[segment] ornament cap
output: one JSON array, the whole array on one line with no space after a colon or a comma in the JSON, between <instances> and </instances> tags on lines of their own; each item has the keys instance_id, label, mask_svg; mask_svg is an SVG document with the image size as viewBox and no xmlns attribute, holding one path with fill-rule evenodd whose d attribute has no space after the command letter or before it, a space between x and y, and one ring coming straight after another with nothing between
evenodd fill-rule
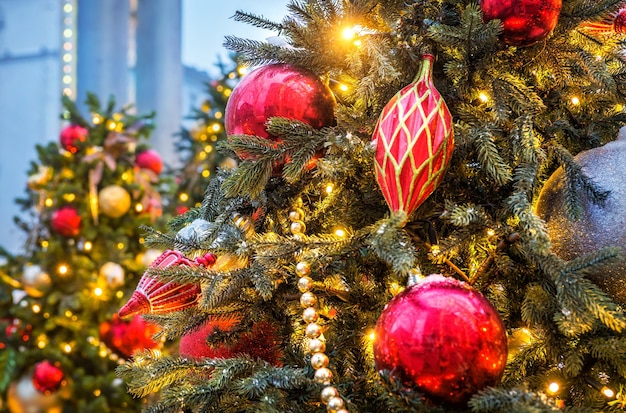
<instances>
[{"instance_id":1,"label":"ornament cap","mask_svg":"<svg viewBox=\"0 0 626 413\"><path fill-rule=\"evenodd\" d=\"M118 311L118 315L123 318L138 314L145 314L151 312L151 306L150 301L146 295L143 292L135 290L127 303Z\"/></svg>"}]
</instances>

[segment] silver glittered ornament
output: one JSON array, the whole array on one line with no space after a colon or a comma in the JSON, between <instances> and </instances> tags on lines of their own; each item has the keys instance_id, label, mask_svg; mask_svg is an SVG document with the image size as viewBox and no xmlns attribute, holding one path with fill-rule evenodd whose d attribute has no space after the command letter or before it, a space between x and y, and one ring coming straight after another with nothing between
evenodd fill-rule
<instances>
[{"instance_id":1,"label":"silver glittered ornament","mask_svg":"<svg viewBox=\"0 0 626 413\"><path fill-rule=\"evenodd\" d=\"M546 222L548 233L552 243L552 250L564 260L571 260L585 254L593 253L605 247L621 247L623 257L608 268L597 273L590 273L586 276L616 301L626 304L626 127L622 127L616 140L603 146L579 153L574 159L584 173L602 189L610 192L603 205L599 205L582 196L582 214L578 220L573 220L566 215L565 200L566 187L564 170L560 168L547 180L541 192L536 208L537 214Z\"/></svg>"}]
</instances>

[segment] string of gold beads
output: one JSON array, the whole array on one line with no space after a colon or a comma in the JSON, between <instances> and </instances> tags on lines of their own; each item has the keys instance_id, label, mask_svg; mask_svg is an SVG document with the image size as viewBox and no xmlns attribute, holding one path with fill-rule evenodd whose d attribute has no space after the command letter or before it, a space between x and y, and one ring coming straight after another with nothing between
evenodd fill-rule
<instances>
[{"instance_id":1,"label":"string of gold beads","mask_svg":"<svg viewBox=\"0 0 626 413\"><path fill-rule=\"evenodd\" d=\"M307 324L305 334L309 341L308 346L311 353L310 364L315 369L314 380L325 385L321 392L321 400L326 406L329 413L348 413L345 403L338 390L332 385L333 373L328 367L329 359L326 353L326 344L322 334L322 328L317 322L319 318L316 308L317 298L312 291L314 283L310 276L311 270L309 262L303 260L296 263L296 274L299 278L297 285L301 293L300 304L303 309L302 318ZM307 225L303 222L304 214L302 208L295 208L288 214L291 222L290 231L295 238L304 234Z\"/></svg>"}]
</instances>

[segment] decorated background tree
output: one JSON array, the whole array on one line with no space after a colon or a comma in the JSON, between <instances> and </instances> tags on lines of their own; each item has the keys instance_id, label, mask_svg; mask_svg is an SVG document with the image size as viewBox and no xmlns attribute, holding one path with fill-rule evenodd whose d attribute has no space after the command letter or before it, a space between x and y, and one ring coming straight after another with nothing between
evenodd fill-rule
<instances>
[{"instance_id":1,"label":"decorated background tree","mask_svg":"<svg viewBox=\"0 0 626 413\"><path fill-rule=\"evenodd\" d=\"M623 104L626 78L620 4L616 1L547 0L427 2L310 0L289 2L287 15L280 24L242 11L234 19L276 31L283 41L262 42L228 37L225 44L258 67L245 76L231 93L225 112L226 154L235 153L241 162L235 169L220 172L210 183L203 204L170 222L168 231L153 231L146 242L167 251L161 259L182 254L167 265L154 265L145 273L154 281L186 292L193 300L144 294L143 301L159 301L159 307L125 305L122 315L141 314L162 326L163 337L180 338L179 355L161 356L145 351L117 369L135 395L144 396L161 389L159 401L148 412L206 411L321 412L484 412L621 411L626 404L626 348L624 302L624 141L618 134L626 119Z\"/></svg>"},{"instance_id":2,"label":"decorated background tree","mask_svg":"<svg viewBox=\"0 0 626 413\"><path fill-rule=\"evenodd\" d=\"M125 384L115 377L115 368L136 350L146 348L158 349L163 345L151 339L158 329L139 318L120 320L116 313L120 305L130 296L143 272L156 256L142 245L142 225L161 227L166 218L162 214L162 199L174 189L170 181L159 176L163 167L160 156L149 147L147 140L152 128L152 116L133 116L127 107L117 110L112 99L102 108L96 96L90 95L86 101L91 113L87 119L80 114L72 101L65 99L63 118L68 121L58 140L37 147L38 159L32 163L26 196L19 201L25 212L15 220L27 234L28 240L18 255L8 256L7 264L1 269L2 311L0 342L0 386L4 410L12 413L33 412L117 412L140 411L145 400L134 399L127 393Z\"/></svg>"},{"instance_id":3,"label":"decorated background tree","mask_svg":"<svg viewBox=\"0 0 626 413\"><path fill-rule=\"evenodd\" d=\"M245 68L236 64L236 55L231 55L228 64L220 60L217 65L221 75L209 81L206 86L207 96L201 107L193 110L189 117L195 122L191 128L183 128L176 143L176 148L181 158L182 167L175 172L178 186L178 200L176 204L179 212L183 212L192 207L199 206L204 198L204 193L209 181L214 175L218 167L227 168L233 167L236 162L234 158L224 155L216 150L217 145L226 139L226 134L224 130L224 112L228 98L241 76L245 72Z\"/></svg>"}]
</instances>

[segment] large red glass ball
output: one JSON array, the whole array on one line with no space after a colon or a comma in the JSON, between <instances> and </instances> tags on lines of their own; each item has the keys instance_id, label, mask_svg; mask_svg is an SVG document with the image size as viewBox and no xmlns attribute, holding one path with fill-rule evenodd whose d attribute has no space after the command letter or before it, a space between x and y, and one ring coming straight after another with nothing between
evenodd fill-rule
<instances>
[{"instance_id":1,"label":"large red glass ball","mask_svg":"<svg viewBox=\"0 0 626 413\"><path fill-rule=\"evenodd\" d=\"M35 389L41 393L48 394L55 392L61 387L64 379L64 373L60 367L46 360L38 363L35 367L32 378L32 382Z\"/></svg>"},{"instance_id":2,"label":"large red glass ball","mask_svg":"<svg viewBox=\"0 0 626 413\"><path fill-rule=\"evenodd\" d=\"M77 142L83 142L86 140L88 133L87 129L79 125L69 125L62 129L60 136L60 143L63 148L72 153L76 153L78 150Z\"/></svg>"},{"instance_id":3,"label":"large red glass ball","mask_svg":"<svg viewBox=\"0 0 626 413\"><path fill-rule=\"evenodd\" d=\"M151 339L159 330L158 326L148 323L139 315L134 316L131 320L122 320L115 314L111 321L106 321L100 324L99 328L100 338L111 350L120 356L127 359L131 357L135 351L147 349L157 348L158 344Z\"/></svg>"},{"instance_id":4,"label":"large red glass ball","mask_svg":"<svg viewBox=\"0 0 626 413\"><path fill-rule=\"evenodd\" d=\"M323 83L316 75L304 69L286 64L272 64L255 69L246 75L242 79L233 90L225 109L225 130L228 135L246 134L273 139L266 131L265 124L271 117L283 117L297 120L308 124L317 129L327 126L332 126L335 122L334 114L335 100L328 86Z\"/></svg>"},{"instance_id":5,"label":"large red glass ball","mask_svg":"<svg viewBox=\"0 0 626 413\"><path fill-rule=\"evenodd\" d=\"M562 6L562 0L480 0L480 6L485 20L501 19L503 27L502 39L508 44L516 46L529 46L547 37L556 26Z\"/></svg>"},{"instance_id":6,"label":"large red glass ball","mask_svg":"<svg viewBox=\"0 0 626 413\"><path fill-rule=\"evenodd\" d=\"M380 371L386 370L409 386L421 392L432 401L453 404L465 403L473 394L488 386L494 386L501 380L507 357L507 341L506 330L498 313L485 297L466 284L440 275L430 275L421 282L408 288L393 298L386 306L377 322L373 349L376 368Z\"/></svg>"},{"instance_id":7,"label":"large red glass ball","mask_svg":"<svg viewBox=\"0 0 626 413\"><path fill-rule=\"evenodd\" d=\"M51 221L51 229L55 232L66 237L76 237L80 232L81 218L76 209L68 205L57 210L52 214Z\"/></svg>"}]
</instances>

